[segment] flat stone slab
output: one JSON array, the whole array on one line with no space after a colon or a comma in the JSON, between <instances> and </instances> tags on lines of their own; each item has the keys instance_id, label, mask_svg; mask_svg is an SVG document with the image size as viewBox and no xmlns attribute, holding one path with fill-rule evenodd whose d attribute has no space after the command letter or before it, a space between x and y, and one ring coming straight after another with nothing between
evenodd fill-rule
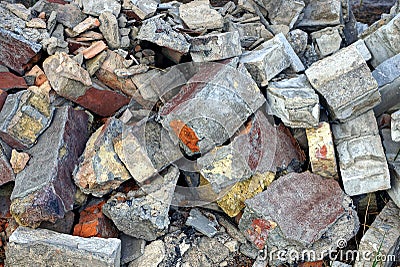
<instances>
[{"instance_id":1,"label":"flat stone slab","mask_svg":"<svg viewBox=\"0 0 400 267\"><path fill-rule=\"evenodd\" d=\"M42 229L32 229L24 227L18 227L9 238L8 247L6 254L6 261L5 266L13 267L36 266L40 266L44 263L50 266L71 266L88 266L111 267L120 266L120 262L121 240L114 238L110 238L106 239L94 237L95 238L85 238L62 234L53 231Z\"/></svg>"},{"instance_id":2,"label":"flat stone slab","mask_svg":"<svg viewBox=\"0 0 400 267\"><path fill-rule=\"evenodd\" d=\"M218 11L211 8L209 0L204 0L200 1L195 1L179 5L179 16L188 27L193 30L201 28L210 29L218 29L223 27L223 18Z\"/></svg>"},{"instance_id":3,"label":"flat stone slab","mask_svg":"<svg viewBox=\"0 0 400 267\"><path fill-rule=\"evenodd\" d=\"M374 112L371 110L346 122L335 124L332 125L332 131L334 136L334 140L338 154L339 163L344 189L346 193L352 196L382 190L390 189L390 178L389 171L385 155L379 134Z\"/></svg>"},{"instance_id":4,"label":"flat stone slab","mask_svg":"<svg viewBox=\"0 0 400 267\"><path fill-rule=\"evenodd\" d=\"M50 104L50 100L45 95L28 90L26 91L22 91L8 96L4 105L0 113L0 137L10 146L17 149L26 149L32 147L38 138L49 126L53 115L54 109Z\"/></svg>"},{"instance_id":5,"label":"flat stone slab","mask_svg":"<svg viewBox=\"0 0 400 267\"><path fill-rule=\"evenodd\" d=\"M371 66L376 67L383 62L399 53L400 53L400 45L399 47L400 39L400 14L397 14L389 23L381 27L371 34L364 38L365 43L370 51L372 55Z\"/></svg>"},{"instance_id":6,"label":"flat stone slab","mask_svg":"<svg viewBox=\"0 0 400 267\"><path fill-rule=\"evenodd\" d=\"M352 201L341 189L337 181L323 178L318 175L305 172L303 173L291 173L280 178L272 183L265 191L246 201L246 208L239 224L239 228L246 237L256 248L261 249L265 248L278 250L282 249L293 250L301 252L305 249L310 249L318 253L327 249L337 249L337 240L342 238L348 240L355 235L359 227L359 222L356 212L352 207ZM269 263L278 265L286 261L275 257ZM281 196L284 191L286 196Z\"/></svg>"},{"instance_id":7,"label":"flat stone slab","mask_svg":"<svg viewBox=\"0 0 400 267\"><path fill-rule=\"evenodd\" d=\"M342 121L361 114L372 108L380 102L380 95L378 91L378 86L376 81L372 76L370 71L361 53L354 47L348 47L341 50L331 56L325 58L315 63L305 71L306 75L314 89L320 93L324 97L333 118Z\"/></svg>"},{"instance_id":8,"label":"flat stone slab","mask_svg":"<svg viewBox=\"0 0 400 267\"><path fill-rule=\"evenodd\" d=\"M185 224L192 227L201 233L211 238L215 236L218 232L215 223L212 222L197 209L192 208L190 212Z\"/></svg>"},{"instance_id":9,"label":"flat stone slab","mask_svg":"<svg viewBox=\"0 0 400 267\"><path fill-rule=\"evenodd\" d=\"M389 264L396 262L398 254L400 230L400 209L391 200L378 215L361 240L358 249L362 253L368 253L369 258L365 257L360 261L356 261L354 265L356 267L369 267L376 266L375 257L377 257L377 264ZM386 261L382 262L382 258L386 259Z\"/></svg>"},{"instance_id":10,"label":"flat stone slab","mask_svg":"<svg viewBox=\"0 0 400 267\"><path fill-rule=\"evenodd\" d=\"M306 133L309 147L309 156L313 173L315 173L324 177L338 179L338 171L336 162L335 149L331 130L329 122L322 122L318 124L318 127L306 129Z\"/></svg>"},{"instance_id":11,"label":"flat stone slab","mask_svg":"<svg viewBox=\"0 0 400 267\"><path fill-rule=\"evenodd\" d=\"M109 118L104 125L103 125L91 135L87 143L84 151L79 160L79 165L75 170L73 175L75 183L84 193L100 197L110 192L120 186L125 181L131 178L130 174L116 153L116 144L121 140L122 128L122 122L114 118Z\"/></svg>"},{"instance_id":12,"label":"flat stone slab","mask_svg":"<svg viewBox=\"0 0 400 267\"><path fill-rule=\"evenodd\" d=\"M139 40L143 40L151 42L163 47L166 47L181 53L185 53L189 52L190 43L186 39L182 34L172 29L171 25L166 22L161 18L151 18L144 21L140 29L137 37Z\"/></svg>"},{"instance_id":13,"label":"flat stone slab","mask_svg":"<svg viewBox=\"0 0 400 267\"><path fill-rule=\"evenodd\" d=\"M232 136L247 119L252 114L263 104L265 100L256 84L248 75L244 75L236 69L226 65L218 63L205 63L197 65L198 69L178 93L161 108L159 113L162 125L168 132L175 145L179 143L188 155L192 155L198 153L205 153L217 145L221 145Z\"/></svg>"},{"instance_id":14,"label":"flat stone slab","mask_svg":"<svg viewBox=\"0 0 400 267\"><path fill-rule=\"evenodd\" d=\"M270 83L267 89L267 108L268 114L277 116L282 120L285 125L294 128L308 128L318 126L320 112L319 99L313 88L312 88L305 75L300 75L300 76L285 80Z\"/></svg>"},{"instance_id":15,"label":"flat stone slab","mask_svg":"<svg viewBox=\"0 0 400 267\"><path fill-rule=\"evenodd\" d=\"M342 11L341 7L342 5L341 0L326 1L322 0L309 0L311 1L306 1L307 3L303 11L303 16L300 18L297 26L302 28L319 29L324 28L330 26L335 26L341 24Z\"/></svg>"},{"instance_id":16,"label":"flat stone slab","mask_svg":"<svg viewBox=\"0 0 400 267\"><path fill-rule=\"evenodd\" d=\"M148 241L152 241L165 234L168 229L169 221L168 213L175 189L175 186L179 176L179 171L176 167L171 167L164 173L156 177L156 181L142 187L140 192L130 191L128 194L118 193L109 199L103 207L103 213L112 220L119 230L126 234L140 239L144 239Z\"/></svg>"},{"instance_id":17,"label":"flat stone slab","mask_svg":"<svg viewBox=\"0 0 400 267\"><path fill-rule=\"evenodd\" d=\"M236 30L232 32L216 33L212 33L192 38L190 41L190 52L193 62L207 62L227 59L242 55L242 51L239 34Z\"/></svg>"},{"instance_id":18,"label":"flat stone slab","mask_svg":"<svg viewBox=\"0 0 400 267\"><path fill-rule=\"evenodd\" d=\"M65 106L57 109L52 123L39 139L36 145L25 152L33 156L29 161L29 164L16 176L15 185L11 198L12 202L11 208L11 212L19 224L24 226L37 227L43 221L49 221L54 223L56 219L63 218L67 211L72 210L74 201L75 188L71 179L71 174L78 161L78 157L82 152L87 139L88 116L83 110L76 110L69 106Z\"/></svg>"}]
</instances>

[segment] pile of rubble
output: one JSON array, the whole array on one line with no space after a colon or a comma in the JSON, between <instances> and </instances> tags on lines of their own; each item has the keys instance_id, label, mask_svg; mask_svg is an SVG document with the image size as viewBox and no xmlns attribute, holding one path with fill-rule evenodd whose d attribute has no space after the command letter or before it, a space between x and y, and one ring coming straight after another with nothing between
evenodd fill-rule
<instances>
[{"instance_id":1,"label":"pile of rubble","mask_svg":"<svg viewBox=\"0 0 400 267\"><path fill-rule=\"evenodd\" d=\"M207 0L160 3L156 0L39 0L32 6L0 1L0 259L7 266L274 266L284 265L328 266L375 266L380 261L390 265L400 260L400 73L400 2L371 27L356 21L348 0L241 0L213 8ZM358 251L370 253L370 258L338 258L338 252L351 251L356 243Z\"/></svg>"}]
</instances>

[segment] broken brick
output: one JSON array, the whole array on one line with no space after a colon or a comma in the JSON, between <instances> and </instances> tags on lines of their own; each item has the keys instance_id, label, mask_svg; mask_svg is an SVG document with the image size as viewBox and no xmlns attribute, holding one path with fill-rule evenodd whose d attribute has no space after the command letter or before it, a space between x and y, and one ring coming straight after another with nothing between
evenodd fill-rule
<instances>
[{"instance_id":1,"label":"broken brick","mask_svg":"<svg viewBox=\"0 0 400 267\"><path fill-rule=\"evenodd\" d=\"M12 89L25 89L28 87L24 78L18 76L9 72L3 72L1 73L0 84L0 89L4 90L5 91Z\"/></svg>"}]
</instances>

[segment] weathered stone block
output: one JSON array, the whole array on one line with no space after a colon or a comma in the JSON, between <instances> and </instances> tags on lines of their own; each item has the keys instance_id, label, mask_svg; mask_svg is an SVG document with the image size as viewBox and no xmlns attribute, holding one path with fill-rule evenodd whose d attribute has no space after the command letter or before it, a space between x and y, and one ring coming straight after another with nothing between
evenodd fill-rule
<instances>
[{"instance_id":1,"label":"weathered stone block","mask_svg":"<svg viewBox=\"0 0 400 267\"><path fill-rule=\"evenodd\" d=\"M39 226L40 222L45 221L55 222L56 219L63 218L65 213L73 208L75 188L71 179L71 174L78 160L79 156L82 152L87 139L88 117L84 111L74 110L70 105L56 110L52 123L39 139L37 144L26 152L30 155L35 155L30 160L24 170L17 174L14 189L11 197L12 201L11 212L20 225L35 227Z\"/></svg>"},{"instance_id":2,"label":"weathered stone block","mask_svg":"<svg viewBox=\"0 0 400 267\"><path fill-rule=\"evenodd\" d=\"M111 12L107 11L103 11L99 17L100 24L99 28L104 37L107 42L108 46L112 49L116 49L120 48L121 44L121 37L119 31L117 18Z\"/></svg>"},{"instance_id":3,"label":"weathered stone block","mask_svg":"<svg viewBox=\"0 0 400 267\"><path fill-rule=\"evenodd\" d=\"M109 118L104 125L99 128L88 140L85 150L80 159L79 167L76 168L73 175L74 176L75 184L85 193L100 197L108 193L112 190L117 188L123 182L131 178L131 177L128 171L117 155L115 145L121 140L122 128L122 122L114 118Z\"/></svg>"},{"instance_id":4,"label":"weathered stone block","mask_svg":"<svg viewBox=\"0 0 400 267\"><path fill-rule=\"evenodd\" d=\"M131 236L149 241L155 240L158 237L165 234L168 228L169 222L168 213L170 204L172 200L177 180L179 176L179 171L176 167L171 167L163 174L158 176L157 179L150 184L142 186L142 192L131 191L126 195L122 193L118 193L109 199L103 207L103 213L113 221L119 230Z\"/></svg>"},{"instance_id":5,"label":"weathered stone block","mask_svg":"<svg viewBox=\"0 0 400 267\"><path fill-rule=\"evenodd\" d=\"M145 246L146 245L146 241L142 239L138 239L124 234L121 234L119 238L120 238L121 242L121 263L124 264L128 263L138 258L142 255L143 255Z\"/></svg>"},{"instance_id":6,"label":"weathered stone block","mask_svg":"<svg viewBox=\"0 0 400 267\"><path fill-rule=\"evenodd\" d=\"M237 31L232 32L218 33L212 33L197 37L192 38L190 41L191 44L190 51L191 56L194 62L206 62L226 59L242 55L242 50L240 42L240 37Z\"/></svg>"},{"instance_id":7,"label":"weathered stone block","mask_svg":"<svg viewBox=\"0 0 400 267\"><path fill-rule=\"evenodd\" d=\"M190 44L182 34L172 29L171 25L166 22L160 18L151 18L144 21L139 31L137 38L140 40L145 40L156 44L162 47L166 47L179 52L184 53L190 52L189 51Z\"/></svg>"},{"instance_id":8,"label":"weathered stone block","mask_svg":"<svg viewBox=\"0 0 400 267\"><path fill-rule=\"evenodd\" d=\"M305 75L301 75L297 77L285 80L270 83L267 89L267 108L268 114L277 116L282 120L285 125L294 128L308 128L318 126L320 112L319 99L313 88L312 88Z\"/></svg>"},{"instance_id":9,"label":"weathered stone block","mask_svg":"<svg viewBox=\"0 0 400 267\"><path fill-rule=\"evenodd\" d=\"M84 0L86 1L81 1L81 2L83 6L83 12L87 14L95 16L99 16L105 12L111 12L114 16L118 16L120 12L121 8L121 5L120 0L106 0L102 1L88 0Z\"/></svg>"},{"instance_id":10,"label":"weathered stone block","mask_svg":"<svg viewBox=\"0 0 400 267\"><path fill-rule=\"evenodd\" d=\"M310 128L306 129L306 131L309 149L309 155L311 164L312 172L327 178L331 178L338 179L338 172L336 163L335 150L329 122L322 122L315 128Z\"/></svg>"},{"instance_id":11,"label":"weathered stone block","mask_svg":"<svg viewBox=\"0 0 400 267\"><path fill-rule=\"evenodd\" d=\"M165 249L164 242L161 240L157 240L152 242L145 247L143 255L131 262L128 266L131 267L140 266L157 267L163 260L166 255L165 254Z\"/></svg>"},{"instance_id":12,"label":"weathered stone block","mask_svg":"<svg viewBox=\"0 0 400 267\"><path fill-rule=\"evenodd\" d=\"M332 117L341 121L348 120L350 117L359 115L372 108L380 102L380 95L377 89L378 88L376 80L372 77L371 73L361 53L354 47L350 47L343 49L331 56L325 58L315 63L309 68L305 72L312 86L325 98Z\"/></svg>"},{"instance_id":13,"label":"weathered stone block","mask_svg":"<svg viewBox=\"0 0 400 267\"><path fill-rule=\"evenodd\" d=\"M23 77L20 77L10 72L2 72L1 74L0 85L0 89L4 90L5 91L12 89L25 89L28 87Z\"/></svg>"},{"instance_id":14,"label":"weathered stone block","mask_svg":"<svg viewBox=\"0 0 400 267\"><path fill-rule=\"evenodd\" d=\"M372 58L371 62L372 66L376 67L383 62L399 53L400 53L400 13L387 24L381 27L371 34L364 38L365 43L372 54Z\"/></svg>"},{"instance_id":15,"label":"weathered stone block","mask_svg":"<svg viewBox=\"0 0 400 267\"><path fill-rule=\"evenodd\" d=\"M197 209L193 208L190 212L185 224L192 227L201 233L211 238L215 236L218 232L217 227L216 229L217 223L212 221L204 215Z\"/></svg>"},{"instance_id":16,"label":"weathered stone block","mask_svg":"<svg viewBox=\"0 0 400 267\"><path fill-rule=\"evenodd\" d=\"M293 250L300 253L306 249L310 249L317 254L332 249L336 249L338 239L350 240L357 232L359 227L359 223L356 211L352 207L352 201L341 189L337 181L323 178L317 174L306 173L292 173L284 176L273 182L265 191L246 201L246 208L238 227L257 249L261 249L265 247L270 251L277 251L283 249L287 251ZM282 258L275 254L269 264L278 265L286 260L290 262L290 257ZM285 197L281 198L284 190Z\"/></svg>"},{"instance_id":17,"label":"weathered stone block","mask_svg":"<svg viewBox=\"0 0 400 267\"><path fill-rule=\"evenodd\" d=\"M153 16L156 11L158 6L158 2L154 0L123 0L122 8L125 10L132 10L133 13L141 20L143 20L152 16Z\"/></svg>"},{"instance_id":18,"label":"weathered stone block","mask_svg":"<svg viewBox=\"0 0 400 267\"><path fill-rule=\"evenodd\" d=\"M338 154L340 170L341 175L345 192L351 196L388 189L390 188L390 177L385 155L380 138L376 121L373 111L371 110L359 116L345 122L331 125L334 136L334 140Z\"/></svg>"},{"instance_id":19,"label":"weathered stone block","mask_svg":"<svg viewBox=\"0 0 400 267\"><path fill-rule=\"evenodd\" d=\"M193 30L201 28L210 29L218 29L223 27L223 18L218 11L211 8L209 0L203 0L199 1L195 1L179 5L179 16L188 27Z\"/></svg>"},{"instance_id":20,"label":"weathered stone block","mask_svg":"<svg viewBox=\"0 0 400 267\"><path fill-rule=\"evenodd\" d=\"M9 159L4 151L1 142L0 145L0 185L2 185L11 181L14 181L15 177L12 167L11 167Z\"/></svg>"},{"instance_id":21,"label":"weathered stone block","mask_svg":"<svg viewBox=\"0 0 400 267\"><path fill-rule=\"evenodd\" d=\"M343 27L340 26L336 27L329 27L322 29L322 30L311 33L311 37L315 46L316 51L319 55L321 58L332 54L339 50L342 42L342 38L340 34L341 30L342 32L342 28Z\"/></svg>"},{"instance_id":22,"label":"weathered stone block","mask_svg":"<svg viewBox=\"0 0 400 267\"><path fill-rule=\"evenodd\" d=\"M256 84L249 76L245 75L233 68L223 64L212 63L198 64L198 70L172 99L165 104L160 110L161 122L175 144L180 143L187 154L205 153L217 145L221 145L236 132L239 128L247 119L252 114L263 104L265 100Z\"/></svg>"},{"instance_id":23,"label":"weathered stone block","mask_svg":"<svg viewBox=\"0 0 400 267\"><path fill-rule=\"evenodd\" d=\"M0 137L12 147L18 149L25 149L34 145L38 137L46 130L50 123L53 115L54 108L50 105L50 101L45 95L33 92L28 90L29 91L24 91L8 96L4 105L0 113Z\"/></svg>"},{"instance_id":24,"label":"weathered stone block","mask_svg":"<svg viewBox=\"0 0 400 267\"><path fill-rule=\"evenodd\" d=\"M303 13L300 17L297 26L300 27L315 29L319 29L331 26L335 26L341 23L342 12L341 5L342 5L341 0L326 1L324 0L311 0L305 1L306 5L303 11Z\"/></svg>"},{"instance_id":25,"label":"weathered stone block","mask_svg":"<svg viewBox=\"0 0 400 267\"><path fill-rule=\"evenodd\" d=\"M378 215L368 230L362 238L359 245L358 250L361 255L369 255L366 257L362 257L361 261L356 261L354 265L356 267L370 267L378 265L391 266L389 265L396 261L396 253L398 253L400 242L399 238L400 234L400 210L391 200ZM386 259L386 261L382 261L382 259Z\"/></svg>"},{"instance_id":26,"label":"weathered stone block","mask_svg":"<svg viewBox=\"0 0 400 267\"><path fill-rule=\"evenodd\" d=\"M10 237L6 253L6 266L20 267L27 266L40 266L44 263L50 266L58 267L65 266L87 266L110 267L120 266L120 257L121 243L119 239L113 238L106 239L98 238L85 238L62 234L43 229L32 229L24 227L19 227Z\"/></svg>"},{"instance_id":27,"label":"weathered stone block","mask_svg":"<svg viewBox=\"0 0 400 267\"><path fill-rule=\"evenodd\" d=\"M301 13L305 6L304 2L300 0L299 1L295 0L282 0L272 1L262 0L258 0L254 1L261 4L265 9L268 13L268 17L272 24L281 24L289 26L291 30L299 17L300 13Z\"/></svg>"}]
</instances>

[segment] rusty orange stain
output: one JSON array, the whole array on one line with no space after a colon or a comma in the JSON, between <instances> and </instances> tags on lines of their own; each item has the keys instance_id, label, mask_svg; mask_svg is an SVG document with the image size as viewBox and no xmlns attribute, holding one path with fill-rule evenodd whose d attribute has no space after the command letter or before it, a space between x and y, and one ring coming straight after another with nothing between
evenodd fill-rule
<instances>
[{"instance_id":1,"label":"rusty orange stain","mask_svg":"<svg viewBox=\"0 0 400 267\"><path fill-rule=\"evenodd\" d=\"M188 126L183 122L180 120L174 120L170 122L170 126L173 130L174 132L185 145L193 152L198 152L201 150L200 149L197 144L199 140L199 139L194 131Z\"/></svg>"},{"instance_id":2,"label":"rusty orange stain","mask_svg":"<svg viewBox=\"0 0 400 267\"><path fill-rule=\"evenodd\" d=\"M254 219L251 225L251 229L247 229L247 235L248 233L250 239L254 244L257 248L262 249L265 247L266 241L268 236L268 232L273 228L269 221L267 221L263 219Z\"/></svg>"},{"instance_id":3,"label":"rusty orange stain","mask_svg":"<svg viewBox=\"0 0 400 267\"><path fill-rule=\"evenodd\" d=\"M317 149L316 154L316 156L317 158L326 159L327 153L327 149L326 145L323 145L321 148Z\"/></svg>"}]
</instances>

